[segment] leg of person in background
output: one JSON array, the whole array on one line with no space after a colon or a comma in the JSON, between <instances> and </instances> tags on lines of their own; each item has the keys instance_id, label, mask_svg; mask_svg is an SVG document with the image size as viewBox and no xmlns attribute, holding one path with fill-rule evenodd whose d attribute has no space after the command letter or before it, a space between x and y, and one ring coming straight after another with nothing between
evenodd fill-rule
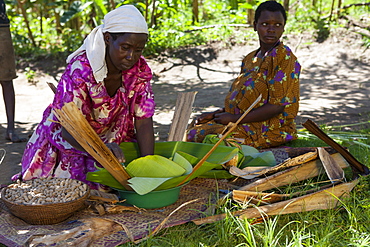
<instances>
[{"instance_id":1,"label":"leg of person in background","mask_svg":"<svg viewBox=\"0 0 370 247\"><path fill-rule=\"evenodd\" d=\"M9 81L0 81L1 87L2 85L3 96L5 105L7 120L7 127L6 134L5 138L13 142L23 142L27 140L26 138L20 138L15 132L15 120L14 122L15 116L14 118L15 112L15 94L14 90L13 81L11 80Z\"/></svg>"}]
</instances>

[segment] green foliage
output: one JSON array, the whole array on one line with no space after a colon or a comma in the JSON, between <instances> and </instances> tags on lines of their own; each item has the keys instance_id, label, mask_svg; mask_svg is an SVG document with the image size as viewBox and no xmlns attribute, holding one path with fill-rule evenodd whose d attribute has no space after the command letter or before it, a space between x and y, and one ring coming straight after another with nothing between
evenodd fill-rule
<instances>
[{"instance_id":1,"label":"green foliage","mask_svg":"<svg viewBox=\"0 0 370 247\"><path fill-rule=\"evenodd\" d=\"M150 37L144 55L149 56L158 55L162 50L205 44L210 41L223 41L230 45L248 41L254 33L251 27L248 28L247 17L247 10L256 8L261 1L253 1L249 3L239 0L218 1L214 0L198 1L198 14L194 15L192 7L193 1L165 0L156 0L153 7L153 0L147 2L134 0L119 1L115 0L89 0L71 1L59 0L55 1L47 0L21 1L6 0L8 15L11 21L11 28L16 53L22 56L28 56L32 54L52 54L69 53L78 48L88 33L95 27L101 24L105 14L111 10L123 4L132 4L138 7L146 18L150 29ZM337 9L331 10L331 1L324 0L312 5L312 1L290 1L286 33L300 33L304 31L316 31L318 40L324 40L330 32L331 28L337 24ZM368 8L364 7L354 7L339 11L339 15L350 15L358 19L367 15ZM369 47L368 37L364 36L365 47ZM245 27L230 26L230 24L244 24ZM352 4L354 0L344 1L344 4Z\"/></svg>"},{"instance_id":2,"label":"green foliage","mask_svg":"<svg viewBox=\"0 0 370 247\"><path fill-rule=\"evenodd\" d=\"M32 68L26 67L25 69L25 73L28 83L32 84L33 85L34 85L38 82L34 80L36 79L35 78L36 72L31 69Z\"/></svg>"},{"instance_id":3,"label":"green foliage","mask_svg":"<svg viewBox=\"0 0 370 247\"><path fill-rule=\"evenodd\" d=\"M323 19L319 19L316 23L317 34L316 41L320 43L324 42L329 36L330 34L330 24L328 20Z\"/></svg>"}]
</instances>

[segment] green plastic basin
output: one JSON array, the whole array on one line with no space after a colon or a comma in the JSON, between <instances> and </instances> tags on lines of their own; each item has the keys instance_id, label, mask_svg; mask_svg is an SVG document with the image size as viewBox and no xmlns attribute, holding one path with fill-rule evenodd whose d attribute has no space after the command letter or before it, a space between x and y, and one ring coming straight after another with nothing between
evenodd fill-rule
<instances>
[{"instance_id":1,"label":"green plastic basin","mask_svg":"<svg viewBox=\"0 0 370 247\"><path fill-rule=\"evenodd\" d=\"M125 203L131 204L136 206L140 208L150 209L159 208L163 207L168 206L174 203L178 200L181 188L185 185L181 185L170 189L150 192L144 195L140 195L133 191L127 191L116 189L118 192L120 200L126 199Z\"/></svg>"}]
</instances>

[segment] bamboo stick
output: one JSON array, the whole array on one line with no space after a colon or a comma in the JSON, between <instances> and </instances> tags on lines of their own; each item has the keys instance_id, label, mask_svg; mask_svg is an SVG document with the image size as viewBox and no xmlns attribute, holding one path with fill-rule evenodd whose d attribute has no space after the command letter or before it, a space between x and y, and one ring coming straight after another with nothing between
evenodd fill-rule
<instances>
[{"instance_id":1,"label":"bamboo stick","mask_svg":"<svg viewBox=\"0 0 370 247\"><path fill-rule=\"evenodd\" d=\"M97 134L92 128L80 111L78 107L72 102L66 104L60 109L54 109L54 112L61 124L76 140L84 149L87 152L95 159L121 184L128 190L132 190L132 188L128 185L127 181L130 177L124 168L113 154L109 149L102 141Z\"/></svg>"},{"instance_id":2,"label":"bamboo stick","mask_svg":"<svg viewBox=\"0 0 370 247\"><path fill-rule=\"evenodd\" d=\"M179 186L186 182L189 177L197 170L201 167L203 163L207 160L212 153L218 146L237 126L241 121L254 107L261 99L263 95L259 95L259 96L252 104L243 114L235 123L231 123L231 127L229 129L217 142L210 150L196 165L193 169L193 171L189 174L187 176L184 180L177 185L178 186Z\"/></svg>"}]
</instances>

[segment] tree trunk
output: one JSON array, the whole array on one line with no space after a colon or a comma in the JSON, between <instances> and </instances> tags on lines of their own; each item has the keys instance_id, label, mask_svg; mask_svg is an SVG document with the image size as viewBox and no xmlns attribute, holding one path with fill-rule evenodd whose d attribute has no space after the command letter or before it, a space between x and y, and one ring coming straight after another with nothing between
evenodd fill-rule
<instances>
[{"instance_id":1,"label":"tree trunk","mask_svg":"<svg viewBox=\"0 0 370 247\"><path fill-rule=\"evenodd\" d=\"M149 4L149 0L145 0L145 19L147 23L148 21L148 14Z\"/></svg>"},{"instance_id":2,"label":"tree trunk","mask_svg":"<svg viewBox=\"0 0 370 247\"><path fill-rule=\"evenodd\" d=\"M156 5L155 7L156 0L153 0L152 5L152 9L151 20L150 27L151 27L155 24L156 20L155 18L157 17L155 17L156 13L155 15L156 11Z\"/></svg>"},{"instance_id":3,"label":"tree trunk","mask_svg":"<svg viewBox=\"0 0 370 247\"><path fill-rule=\"evenodd\" d=\"M332 17L334 9L335 0L332 0L331 8L329 17L329 21L333 20L332 19Z\"/></svg>"},{"instance_id":4,"label":"tree trunk","mask_svg":"<svg viewBox=\"0 0 370 247\"><path fill-rule=\"evenodd\" d=\"M60 21L60 14L57 12L55 8L53 9L55 18L56 26L56 30L58 34L61 34L62 32L62 27Z\"/></svg>"},{"instance_id":5,"label":"tree trunk","mask_svg":"<svg viewBox=\"0 0 370 247\"><path fill-rule=\"evenodd\" d=\"M284 0L283 5L287 13L289 11L289 7L290 3L289 0Z\"/></svg>"},{"instance_id":6,"label":"tree trunk","mask_svg":"<svg viewBox=\"0 0 370 247\"><path fill-rule=\"evenodd\" d=\"M252 9L248 9L247 14L247 21L249 25L253 25L254 19L254 10ZM251 5L253 5L252 0L247 0L247 3Z\"/></svg>"},{"instance_id":7,"label":"tree trunk","mask_svg":"<svg viewBox=\"0 0 370 247\"><path fill-rule=\"evenodd\" d=\"M340 15L341 6L342 4L342 0L338 0L338 7L336 13L336 18L338 19Z\"/></svg>"},{"instance_id":8,"label":"tree trunk","mask_svg":"<svg viewBox=\"0 0 370 247\"><path fill-rule=\"evenodd\" d=\"M114 0L110 0L111 10L114 10L116 8L116 4L115 4Z\"/></svg>"},{"instance_id":9,"label":"tree trunk","mask_svg":"<svg viewBox=\"0 0 370 247\"><path fill-rule=\"evenodd\" d=\"M198 0L193 0L192 4L193 20L193 24L196 23L200 22L199 21L199 7Z\"/></svg>"},{"instance_id":10,"label":"tree trunk","mask_svg":"<svg viewBox=\"0 0 370 247\"><path fill-rule=\"evenodd\" d=\"M32 32L30 28L29 21L27 17L27 14L25 10L23 4L24 6L24 2L23 2L19 0L17 0L17 3L19 7L21 10L23 17L25 21L28 33L28 35L31 41L32 45L36 48L37 46L33 36Z\"/></svg>"}]
</instances>

